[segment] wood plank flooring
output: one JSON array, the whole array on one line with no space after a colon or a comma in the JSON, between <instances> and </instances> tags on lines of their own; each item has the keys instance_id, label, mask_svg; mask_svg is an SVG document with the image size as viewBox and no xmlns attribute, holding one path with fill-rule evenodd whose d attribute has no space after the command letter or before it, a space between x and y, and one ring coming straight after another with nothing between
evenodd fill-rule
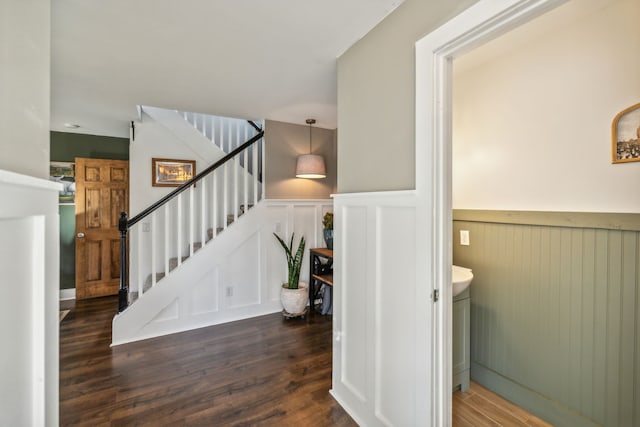
<instances>
[{"instance_id":1,"label":"wood plank flooring","mask_svg":"<svg viewBox=\"0 0 640 427\"><path fill-rule=\"evenodd\" d=\"M498 395L476 383L472 381L467 392L456 391L453 396L453 405L452 426L457 427L511 426L546 427L553 427L551 425Z\"/></svg>"},{"instance_id":2,"label":"wood plank flooring","mask_svg":"<svg viewBox=\"0 0 640 427\"><path fill-rule=\"evenodd\" d=\"M60 426L128 426L132 425L169 426L356 426L356 424L328 393L331 386L331 317L317 315L303 319L284 320L279 313L110 348L111 322L117 306L117 296L61 303L61 309L71 309L60 324ZM468 393L456 392L453 397L453 425L458 427L499 426L550 426L542 421L473 382Z\"/></svg>"},{"instance_id":3,"label":"wood plank flooring","mask_svg":"<svg viewBox=\"0 0 640 427\"><path fill-rule=\"evenodd\" d=\"M303 319L284 320L281 314L274 314L110 348L111 321L117 307L117 298L106 297L93 300L78 301L60 325L60 425L67 426L171 425L176 426L353 426L357 425L328 393L331 386L331 346L332 338L331 317L317 315Z\"/></svg>"}]
</instances>

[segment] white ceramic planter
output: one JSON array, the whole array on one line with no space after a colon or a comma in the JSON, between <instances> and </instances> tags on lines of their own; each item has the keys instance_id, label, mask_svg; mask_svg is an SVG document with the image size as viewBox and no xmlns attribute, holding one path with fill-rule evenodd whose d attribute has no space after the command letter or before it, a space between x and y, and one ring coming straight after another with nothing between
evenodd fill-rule
<instances>
[{"instance_id":1,"label":"white ceramic planter","mask_svg":"<svg viewBox=\"0 0 640 427\"><path fill-rule=\"evenodd\" d=\"M299 282L298 289L292 289L286 288L287 284L283 284L281 290L281 303L284 309L288 314L295 315L299 315L304 313L309 298L308 291L308 284L304 282Z\"/></svg>"}]
</instances>

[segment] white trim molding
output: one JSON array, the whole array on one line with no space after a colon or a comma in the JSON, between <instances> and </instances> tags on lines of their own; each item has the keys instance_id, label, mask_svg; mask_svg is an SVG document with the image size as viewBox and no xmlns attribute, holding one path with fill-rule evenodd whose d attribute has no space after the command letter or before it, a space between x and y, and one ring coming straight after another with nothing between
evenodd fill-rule
<instances>
[{"instance_id":1,"label":"white trim molding","mask_svg":"<svg viewBox=\"0 0 640 427\"><path fill-rule=\"evenodd\" d=\"M440 290L440 297L427 328L434 327L433 344L435 357L430 368L434 379L432 384L433 408L429 421L423 425L442 426L451 425L451 330L451 292L449 287L452 246L451 175L451 121L452 101L451 90L452 82L451 63L453 59L565 2L567 0L481 0L416 43L416 182L417 204L424 209L417 217L416 223L419 246L417 252L427 265L424 270L427 286Z\"/></svg>"},{"instance_id":2,"label":"white trim molding","mask_svg":"<svg viewBox=\"0 0 640 427\"><path fill-rule=\"evenodd\" d=\"M72 288L68 289L60 289L60 298L59 296L60 301L71 300L77 299L76 298L76 292L75 288Z\"/></svg>"},{"instance_id":3,"label":"white trim molding","mask_svg":"<svg viewBox=\"0 0 640 427\"><path fill-rule=\"evenodd\" d=\"M0 368L0 393L3 397L3 410L0 414L0 425L26 425L35 426L58 425L59 331L59 303L58 299L59 283L59 231L58 194L63 186L46 180L7 171L0 170L0 197L5 201L0 208L0 269L3 273L3 280L14 288L11 297L0 303L0 335L6 344L3 350L3 362Z\"/></svg>"}]
</instances>

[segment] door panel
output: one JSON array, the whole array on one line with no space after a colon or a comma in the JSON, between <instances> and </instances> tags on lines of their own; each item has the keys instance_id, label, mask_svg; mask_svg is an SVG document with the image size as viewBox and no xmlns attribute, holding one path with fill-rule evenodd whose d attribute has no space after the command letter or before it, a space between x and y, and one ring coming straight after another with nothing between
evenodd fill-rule
<instances>
[{"instance_id":1,"label":"door panel","mask_svg":"<svg viewBox=\"0 0 640 427\"><path fill-rule=\"evenodd\" d=\"M110 206L111 210L109 218L110 220L110 227L114 227L117 228L120 214L123 211L127 211L128 193L128 189L117 188L115 189L111 189L111 195Z\"/></svg>"},{"instance_id":2,"label":"door panel","mask_svg":"<svg viewBox=\"0 0 640 427\"><path fill-rule=\"evenodd\" d=\"M118 228L118 221L120 213L128 210L128 178L129 174L128 161L97 159L76 158L76 298L81 299L117 294L119 286L120 262L120 234Z\"/></svg>"},{"instance_id":3,"label":"door panel","mask_svg":"<svg viewBox=\"0 0 640 427\"><path fill-rule=\"evenodd\" d=\"M86 263L86 273L85 277L87 281L92 281L99 280L102 276L101 272L102 258L101 253L102 255L101 242L99 241L86 241L85 245Z\"/></svg>"},{"instance_id":4,"label":"door panel","mask_svg":"<svg viewBox=\"0 0 640 427\"><path fill-rule=\"evenodd\" d=\"M110 241L111 256L110 257L111 261L110 266L110 278L119 280L120 274L120 239Z\"/></svg>"},{"instance_id":5,"label":"door panel","mask_svg":"<svg viewBox=\"0 0 640 427\"><path fill-rule=\"evenodd\" d=\"M90 188L86 188L85 191L85 221L84 228L100 228L101 224L100 217L100 189Z\"/></svg>"}]
</instances>

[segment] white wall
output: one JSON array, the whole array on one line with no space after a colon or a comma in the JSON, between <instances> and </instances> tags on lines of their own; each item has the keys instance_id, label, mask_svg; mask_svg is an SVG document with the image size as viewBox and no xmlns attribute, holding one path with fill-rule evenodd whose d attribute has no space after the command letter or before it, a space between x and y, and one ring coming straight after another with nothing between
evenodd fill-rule
<instances>
[{"instance_id":1,"label":"white wall","mask_svg":"<svg viewBox=\"0 0 640 427\"><path fill-rule=\"evenodd\" d=\"M142 122L135 124L135 140L130 145L130 217L135 215L174 189L173 187L152 187L152 158L162 158L192 160L196 160L196 169L199 173L208 164L206 154L195 151L188 145L181 141L178 136L169 129L150 117L147 113L143 112ZM220 152L218 158L222 157L224 153Z\"/></svg>"},{"instance_id":2,"label":"white wall","mask_svg":"<svg viewBox=\"0 0 640 427\"><path fill-rule=\"evenodd\" d=\"M616 212L637 212L640 207L640 192L635 188L640 180L640 163L611 164L611 122L618 112L640 101L640 3L636 0L575 0L454 61L453 160L453 207L457 209L493 209Z\"/></svg>"},{"instance_id":3,"label":"white wall","mask_svg":"<svg viewBox=\"0 0 640 427\"><path fill-rule=\"evenodd\" d=\"M28 175L44 178L48 178L49 152L49 106L50 94L49 87L50 47L50 1L9 0L0 2L0 14L3 18L0 27L0 105L0 168Z\"/></svg>"}]
</instances>

